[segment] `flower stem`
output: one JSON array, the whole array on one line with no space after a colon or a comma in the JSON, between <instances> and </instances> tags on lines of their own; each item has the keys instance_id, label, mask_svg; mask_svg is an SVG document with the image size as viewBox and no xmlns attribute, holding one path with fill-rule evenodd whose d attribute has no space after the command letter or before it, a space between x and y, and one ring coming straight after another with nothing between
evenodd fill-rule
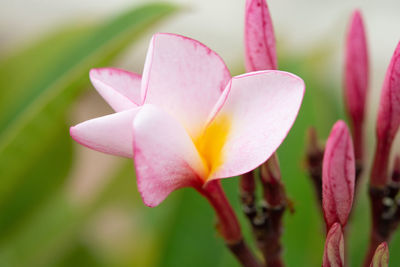
<instances>
[{"instance_id":1,"label":"flower stem","mask_svg":"<svg viewBox=\"0 0 400 267\"><path fill-rule=\"evenodd\" d=\"M287 206L287 198L284 186L281 180L281 174L278 157L274 153L269 160L260 167L260 176L263 187L264 203L261 215L265 222L259 229L260 233L257 234L257 243L264 256L267 267L282 267L284 264L281 253L282 251L281 237L283 230L283 224L282 219Z\"/></svg>"},{"instance_id":2,"label":"flower stem","mask_svg":"<svg viewBox=\"0 0 400 267\"><path fill-rule=\"evenodd\" d=\"M362 120L355 120L354 117L351 121L352 126L351 129L354 146L354 150L355 158L357 162L363 162L364 154L364 145L363 147L364 142L363 129L363 125Z\"/></svg>"},{"instance_id":3,"label":"flower stem","mask_svg":"<svg viewBox=\"0 0 400 267\"><path fill-rule=\"evenodd\" d=\"M242 209L244 213L248 219L251 224L257 215L257 208L255 202L256 202L255 191L255 182L254 171L250 171L250 172L243 174L240 178L239 190L240 194L240 198L242 206Z\"/></svg>"},{"instance_id":4,"label":"flower stem","mask_svg":"<svg viewBox=\"0 0 400 267\"><path fill-rule=\"evenodd\" d=\"M385 241L389 242L393 234L400 222L400 200L396 197L400 189L399 179L400 167L400 161L399 157L396 157L393 171L390 177L388 169L390 153L392 142L391 138L378 138L373 164L371 172L369 192L371 207L371 214L372 224L369 247L364 262L364 266L369 266L376 249L379 244Z\"/></svg>"},{"instance_id":5,"label":"flower stem","mask_svg":"<svg viewBox=\"0 0 400 267\"><path fill-rule=\"evenodd\" d=\"M274 153L269 160L261 166L260 170L260 174L263 187L264 199L269 206L274 207L278 207L286 205L286 195L283 184L281 180L281 174L278 157Z\"/></svg>"},{"instance_id":6,"label":"flower stem","mask_svg":"<svg viewBox=\"0 0 400 267\"><path fill-rule=\"evenodd\" d=\"M246 244L243 239L240 226L237 218L222 188L219 180L209 182L206 186L196 188L202 195L206 197L209 202L214 209L218 218L217 229L225 241L226 244L241 264L245 267L260 267L261 265Z\"/></svg>"},{"instance_id":7,"label":"flower stem","mask_svg":"<svg viewBox=\"0 0 400 267\"><path fill-rule=\"evenodd\" d=\"M243 240L241 240L241 241L235 244L227 244L227 245L230 250L236 257L243 266L250 267L261 267L261 265L255 257L249 248Z\"/></svg>"},{"instance_id":8,"label":"flower stem","mask_svg":"<svg viewBox=\"0 0 400 267\"><path fill-rule=\"evenodd\" d=\"M317 199L319 205L322 211L322 164L324 152L324 149L319 145L318 141L318 137L316 129L312 127L308 129L307 138L307 149L306 153L307 169L310 177L314 186L315 192Z\"/></svg>"},{"instance_id":9,"label":"flower stem","mask_svg":"<svg viewBox=\"0 0 400 267\"><path fill-rule=\"evenodd\" d=\"M400 204L396 196L400 189L400 185L398 184L390 184L384 188L374 187L371 184L369 192L371 204L372 225L370 237L370 243L364 262L364 266L369 266L376 249L379 244L385 241L389 242L393 234L400 222Z\"/></svg>"},{"instance_id":10,"label":"flower stem","mask_svg":"<svg viewBox=\"0 0 400 267\"><path fill-rule=\"evenodd\" d=\"M240 185L240 191L243 210L251 225L254 236L257 242L257 246L262 253L265 260L265 266L272 267L280 267L284 265L281 255L282 247L281 243L282 225L282 217L286 208L286 196L283 185L280 179L281 177L278 159L275 153L269 160L260 167L260 173L263 186L263 193L264 197L262 210L258 210L255 204L255 189L254 172L250 172L242 175Z\"/></svg>"},{"instance_id":11,"label":"flower stem","mask_svg":"<svg viewBox=\"0 0 400 267\"><path fill-rule=\"evenodd\" d=\"M371 174L371 178L370 183L371 183L371 187L383 187L386 185L388 178L388 170L390 151L391 146L391 142L387 140L382 139L378 139L377 141L377 145L375 153L374 158Z\"/></svg>"}]
</instances>

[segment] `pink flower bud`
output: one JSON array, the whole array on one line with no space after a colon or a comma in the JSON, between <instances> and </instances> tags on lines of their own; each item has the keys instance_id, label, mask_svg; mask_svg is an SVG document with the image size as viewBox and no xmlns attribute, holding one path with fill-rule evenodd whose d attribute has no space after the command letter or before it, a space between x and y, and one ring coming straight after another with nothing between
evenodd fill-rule
<instances>
[{"instance_id":1,"label":"pink flower bud","mask_svg":"<svg viewBox=\"0 0 400 267\"><path fill-rule=\"evenodd\" d=\"M377 248L374 255L370 265L370 267L387 267L389 262L389 251L388 246L386 242L382 242Z\"/></svg>"},{"instance_id":2,"label":"pink flower bud","mask_svg":"<svg viewBox=\"0 0 400 267\"><path fill-rule=\"evenodd\" d=\"M335 223L329 230L326 240L325 245L323 259L322 267L344 267L344 240L342 231L341 227L339 223Z\"/></svg>"},{"instance_id":3,"label":"pink flower bud","mask_svg":"<svg viewBox=\"0 0 400 267\"><path fill-rule=\"evenodd\" d=\"M355 144L355 158L361 160L362 158L362 147L363 143L362 126L364 119L366 98L368 86L369 72L368 56L366 38L363 21L360 11L356 10L352 15L351 22L347 35L346 47L345 70L344 92L345 104L352 123L353 131L353 136Z\"/></svg>"},{"instance_id":4,"label":"pink flower bud","mask_svg":"<svg viewBox=\"0 0 400 267\"><path fill-rule=\"evenodd\" d=\"M380 187L386 185L388 177L388 166L391 146L400 125L400 44L399 42L387 70L382 90L379 108L376 128L377 134L377 145L371 176L371 186Z\"/></svg>"},{"instance_id":5,"label":"pink flower bud","mask_svg":"<svg viewBox=\"0 0 400 267\"><path fill-rule=\"evenodd\" d=\"M354 194L355 174L355 163L353 145L348 128L343 121L338 121L333 127L327 141L323 161L322 193L323 201L323 207L324 215L328 230L335 222L339 222L343 228L346 225L351 208Z\"/></svg>"},{"instance_id":6,"label":"pink flower bud","mask_svg":"<svg viewBox=\"0 0 400 267\"><path fill-rule=\"evenodd\" d=\"M246 70L247 72L272 69L277 69L277 61L275 39L273 27L267 4L265 0L246 0L245 27L245 54Z\"/></svg>"}]
</instances>

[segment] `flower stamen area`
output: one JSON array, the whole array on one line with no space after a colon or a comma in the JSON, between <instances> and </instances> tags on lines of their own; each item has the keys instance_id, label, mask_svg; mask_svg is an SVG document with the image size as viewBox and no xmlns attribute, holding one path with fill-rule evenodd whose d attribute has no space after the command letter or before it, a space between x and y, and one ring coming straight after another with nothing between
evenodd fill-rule
<instances>
[{"instance_id":1,"label":"flower stamen area","mask_svg":"<svg viewBox=\"0 0 400 267\"><path fill-rule=\"evenodd\" d=\"M220 116L208 125L208 126L199 137L193 139L193 141L200 155L205 166L207 171L208 177L218 169L218 167L222 165L224 160L223 149L227 139L231 127L231 123L230 119L226 116Z\"/></svg>"}]
</instances>

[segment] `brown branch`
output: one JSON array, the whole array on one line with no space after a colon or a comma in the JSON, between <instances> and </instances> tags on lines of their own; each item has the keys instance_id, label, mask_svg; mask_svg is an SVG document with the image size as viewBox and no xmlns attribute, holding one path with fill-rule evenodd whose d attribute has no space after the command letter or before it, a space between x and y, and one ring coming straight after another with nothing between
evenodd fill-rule
<instances>
[{"instance_id":1,"label":"brown branch","mask_svg":"<svg viewBox=\"0 0 400 267\"><path fill-rule=\"evenodd\" d=\"M385 242L383 241L389 242L394 232L397 228L400 222L400 201L396 197L400 188L400 184L396 183L393 183L383 188L370 186L369 193L371 205L372 225L370 236L370 243L364 262L364 266L369 266L376 249L380 243Z\"/></svg>"},{"instance_id":2,"label":"brown branch","mask_svg":"<svg viewBox=\"0 0 400 267\"><path fill-rule=\"evenodd\" d=\"M281 254L282 248L281 241L282 229L282 218L287 205L286 195L281 178L280 170L277 156L274 154L269 160L260 167L260 177L263 187L263 200L261 210L256 207L254 172L245 174L241 177L240 186L241 201L243 210L249 220L258 247L263 255L265 262L265 266L270 267L280 267L284 266Z\"/></svg>"},{"instance_id":3,"label":"brown branch","mask_svg":"<svg viewBox=\"0 0 400 267\"><path fill-rule=\"evenodd\" d=\"M281 179L281 174L278 159L275 153L268 161L261 166L260 171L260 176L263 187L263 191L264 201L260 216L259 225L257 225L256 234L257 242L258 246L263 254L266 262L266 267L279 267L283 266L281 237L283 230L283 225L282 218L287 205L287 199L285 189Z\"/></svg>"},{"instance_id":4,"label":"brown branch","mask_svg":"<svg viewBox=\"0 0 400 267\"><path fill-rule=\"evenodd\" d=\"M241 241L235 244L227 244L228 247L238 260L244 267L260 267L262 266L256 259L249 248L244 242L242 239Z\"/></svg>"},{"instance_id":5,"label":"brown branch","mask_svg":"<svg viewBox=\"0 0 400 267\"><path fill-rule=\"evenodd\" d=\"M257 208L255 202L256 202L255 191L255 182L254 171L250 171L250 172L243 174L240 179L239 192L240 190L240 197L242 205L242 209L244 213L248 219L251 224L257 215Z\"/></svg>"},{"instance_id":6,"label":"brown branch","mask_svg":"<svg viewBox=\"0 0 400 267\"><path fill-rule=\"evenodd\" d=\"M306 160L306 164L309 175L314 186L314 188L321 211L322 211L322 166L324 151L323 147L319 145L317 133L315 128L312 127L308 129L307 138Z\"/></svg>"}]
</instances>

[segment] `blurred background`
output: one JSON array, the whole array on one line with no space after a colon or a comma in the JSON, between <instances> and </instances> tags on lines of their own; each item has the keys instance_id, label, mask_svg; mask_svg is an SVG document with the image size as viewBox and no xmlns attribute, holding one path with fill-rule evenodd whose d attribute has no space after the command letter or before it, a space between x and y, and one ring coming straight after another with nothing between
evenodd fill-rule
<instances>
[{"instance_id":1,"label":"blurred background","mask_svg":"<svg viewBox=\"0 0 400 267\"><path fill-rule=\"evenodd\" d=\"M238 266L214 230L213 212L204 200L190 189L184 189L174 193L159 207L151 209L144 206L137 191L132 161L102 154L82 147L71 141L68 130L70 125L113 112L90 85L87 73L91 67L113 66L141 73L148 43L153 32L173 32L191 37L204 43L221 55L234 75L244 72L243 37L244 0L195 1L171 0L167 2L136 0L93 1L88 0L53 1L49 0L0 0L0 266L200 266ZM347 24L352 11L356 8L361 9L366 24L371 66L371 74L367 130L368 148L372 155L374 141L374 127L379 94L385 71L400 36L400 2L395 0L379 1L268 0L277 39L279 68L300 75L306 82L307 92L296 124L279 150L284 181L296 212L285 216L284 255L288 266L321 266L324 232L321 215L304 164L305 131L310 126L316 126L322 140L326 138L333 123L339 118L345 118L342 102L342 87L344 43ZM368 169L364 174L364 186L360 188L347 236L349 249L348 258L351 266L359 266L364 255L369 233L369 213L365 185ZM247 238L251 243L251 235L240 210L236 179L228 179L222 183L241 220ZM400 238L398 233L391 244L391 266L400 266Z\"/></svg>"}]
</instances>

